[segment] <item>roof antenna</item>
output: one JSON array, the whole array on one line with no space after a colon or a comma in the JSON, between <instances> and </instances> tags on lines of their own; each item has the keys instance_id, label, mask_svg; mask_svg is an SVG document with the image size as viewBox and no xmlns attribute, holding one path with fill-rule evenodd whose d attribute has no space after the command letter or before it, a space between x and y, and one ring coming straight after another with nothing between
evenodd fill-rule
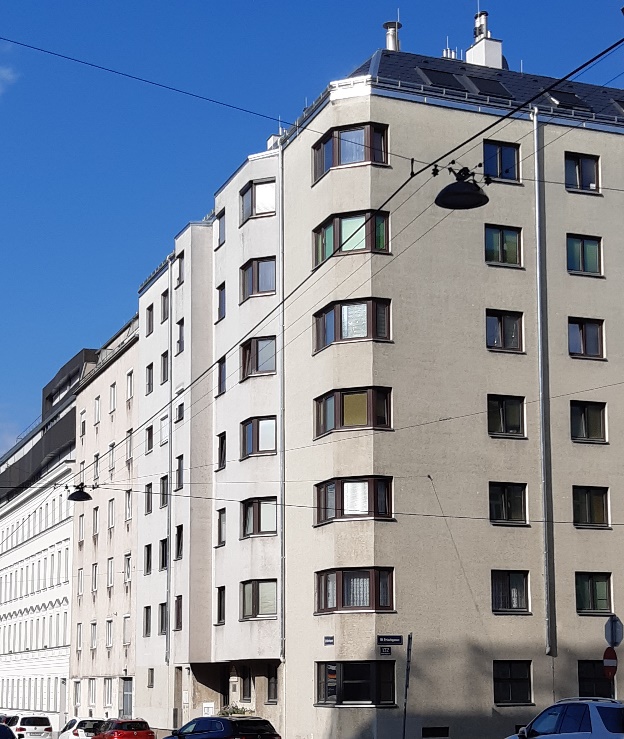
<instances>
[{"instance_id":1,"label":"roof antenna","mask_svg":"<svg viewBox=\"0 0 624 739\"><path fill-rule=\"evenodd\" d=\"M523 72L523 61L521 58L520 63L520 71L522 75Z\"/></svg>"}]
</instances>

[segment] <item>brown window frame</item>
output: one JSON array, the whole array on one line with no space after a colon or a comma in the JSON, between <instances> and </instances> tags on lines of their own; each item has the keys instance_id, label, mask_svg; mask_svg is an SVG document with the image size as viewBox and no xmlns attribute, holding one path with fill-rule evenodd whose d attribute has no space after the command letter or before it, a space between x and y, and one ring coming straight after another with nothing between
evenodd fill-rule
<instances>
[{"instance_id":1,"label":"brown window frame","mask_svg":"<svg viewBox=\"0 0 624 739\"><path fill-rule=\"evenodd\" d=\"M491 309L486 309L486 346L488 351L497 352L520 353L524 353L523 318L523 312ZM517 347L507 346L509 337L506 335L505 326L505 319L511 319L516 321L517 329ZM489 319L497 319L498 335L501 340L501 345L489 344Z\"/></svg>"},{"instance_id":2,"label":"brown window frame","mask_svg":"<svg viewBox=\"0 0 624 739\"><path fill-rule=\"evenodd\" d=\"M316 662L316 704L325 706L348 705L373 705L396 706L396 662L391 660L364 660L338 661L334 660L330 662ZM355 682L359 682L367 684L370 700L356 702L345 699L345 686ZM369 666L369 678L365 680L355 680L349 675L348 671L351 665L359 668L364 664ZM330 691L329 686L330 680L334 683Z\"/></svg>"},{"instance_id":3,"label":"brown window frame","mask_svg":"<svg viewBox=\"0 0 624 739\"><path fill-rule=\"evenodd\" d=\"M380 164L384 165L388 163L388 125L374 122L365 122L358 124L354 124L333 128L324 134L312 147L313 175L313 183L317 182L331 169L342 166L349 166L363 164ZM358 131L363 129L364 133L363 158L352 162L343 162L341 154L341 134L351 131ZM331 140L331 149L329 166L327 166L325 148ZM375 136L381 136L381 147L375 146Z\"/></svg>"},{"instance_id":4,"label":"brown window frame","mask_svg":"<svg viewBox=\"0 0 624 739\"><path fill-rule=\"evenodd\" d=\"M489 436L495 438L526 438L525 401L525 397L499 394L487 394L487 401L488 407L487 411L488 431ZM517 432L509 430L506 417L506 404L512 401L518 401L520 406L520 427ZM498 405L499 419L501 422L502 430L493 430L490 425L491 417L490 404L496 402Z\"/></svg>"},{"instance_id":5,"label":"brown window frame","mask_svg":"<svg viewBox=\"0 0 624 739\"><path fill-rule=\"evenodd\" d=\"M568 317L568 350L571 357L590 359L605 359L604 348L604 319L599 319L572 317ZM599 354L589 354L587 351L587 338L586 334L588 325L593 325L598 328L599 350ZM580 327L581 352L572 352L570 348L570 335L569 333L571 325L576 325Z\"/></svg>"},{"instance_id":6,"label":"brown window frame","mask_svg":"<svg viewBox=\"0 0 624 739\"><path fill-rule=\"evenodd\" d=\"M275 178L262 179L249 181L239 192L240 206L240 226L244 225L248 221L254 218L272 216L276 213L276 205L275 201L273 211L265 211L257 212L257 201L256 189L258 185L274 184L275 197L277 197L277 191ZM245 204L244 206L245 196L251 191L249 214L245 214Z\"/></svg>"},{"instance_id":7,"label":"brown window frame","mask_svg":"<svg viewBox=\"0 0 624 739\"><path fill-rule=\"evenodd\" d=\"M276 293L276 259L273 255L269 257L264 257L251 259L241 266L240 271L240 303L242 304L252 297L259 296L272 295ZM259 264L269 262L273 263L273 289L269 290L260 290L259 285ZM251 285L249 291L246 278L246 272L251 267Z\"/></svg>"},{"instance_id":8,"label":"brown window frame","mask_svg":"<svg viewBox=\"0 0 624 739\"><path fill-rule=\"evenodd\" d=\"M392 388L375 386L367 387L336 389L314 399L315 409L315 439L330 433L344 429L365 428L392 429ZM367 396L367 423L360 425L344 425L343 419L344 396L352 394L360 394L365 392ZM386 408L386 424L374 424L376 400L383 398ZM333 426L329 428L323 428L324 404L333 397Z\"/></svg>"},{"instance_id":9,"label":"brown window frame","mask_svg":"<svg viewBox=\"0 0 624 739\"><path fill-rule=\"evenodd\" d=\"M240 620L247 620L268 618L272 618L276 616L278 612L278 603L277 578L260 578L243 581L240 583L241 603L241 613ZM259 614L259 583L266 583L268 582L275 583L276 605L275 613ZM252 584L252 610L250 614L245 614L244 609L245 604L244 585Z\"/></svg>"},{"instance_id":10,"label":"brown window frame","mask_svg":"<svg viewBox=\"0 0 624 739\"><path fill-rule=\"evenodd\" d=\"M491 586L492 612L499 614L511 614L520 613L525 614L529 613L529 572L525 570L500 570L491 570ZM520 576L523 581L523 596L524 605L516 607L511 606L512 596L511 576ZM495 584L496 579L499 581L496 588L502 588L506 591L501 595L511 604L507 607L497 602Z\"/></svg>"},{"instance_id":11,"label":"brown window frame","mask_svg":"<svg viewBox=\"0 0 624 739\"><path fill-rule=\"evenodd\" d=\"M270 375L276 373L276 336L263 336L251 338L241 345L241 382L252 376L261 375ZM262 341L273 341L273 368L266 370L258 370L258 342Z\"/></svg>"},{"instance_id":12,"label":"brown window frame","mask_svg":"<svg viewBox=\"0 0 624 739\"><path fill-rule=\"evenodd\" d=\"M570 400L570 418L571 440L576 443L607 443L607 419L606 414L607 406L606 402ZM578 408L582 414L582 421L587 429L587 414L589 410L600 409L601 431L601 436L591 436L587 435L583 436L574 436L574 409Z\"/></svg>"},{"instance_id":13,"label":"brown window frame","mask_svg":"<svg viewBox=\"0 0 624 739\"><path fill-rule=\"evenodd\" d=\"M386 612L394 610L394 568L379 567L362 568L352 567L354 568L336 568L315 572L316 586L316 614L329 613L337 611L355 611ZM343 577L345 573L356 573L368 572L369 582L369 593L372 602L368 606L356 605L344 605ZM388 586L389 604L384 606L380 602L380 573L385 573L388 577ZM331 607L325 605L327 600L327 578L331 575L335 575L335 606Z\"/></svg>"},{"instance_id":14,"label":"brown window frame","mask_svg":"<svg viewBox=\"0 0 624 739\"><path fill-rule=\"evenodd\" d=\"M392 300L379 298L366 298L332 302L314 314L314 351L319 352L332 344L355 341L391 341L391 320L390 313ZM366 336L358 337L344 337L342 331L342 310L344 306L366 304L366 317L367 329ZM379 308L385 308L385 316L383 320L383 326L380 326L379 315ZM328 333L327 325L331 325L334 338L327 342Z\"/></svg>"},{"instance_id":15,"label":"brown window frame","mask_svg":"<svg viewBox=\"0 0 624 739\"><path fill-rule=\"evenodd\" d=\"M241 502L241 539L250 538L257 536L272 536L277 534L277 498L273 496L249 499ZM269 529L263 530L261 527L261 503L274 503L275 509L275 516L276 520L274 529ZM252 521L251 531L246 531L247 513L251 509L251 523Z\"/></svg>"},{"instance_id":16,"label":"brown window frame","mask_svg":"<svg viewBox=\"0 0 624 739\"><path fill-rule=\"evenodd\" d=\"M277 453L277 416L262 416L245 419L241 424L241 460L256 456L272 455ZM273 449L267 450L259 450L259 421L273 420L275 425L275 436ZM252 438L251 451L248 452L245 444L246 438L246 428L251 423L252 431Z\"/></svg>"},{"instance_id":17,"label":"brown window frame","mask_svg":"<svg viewBox=\"0 0 624 739\"><path fill-rule=\"evenodd\" d=\"M385 520L392 520L393 516L392 509L392 477L384 476L353 476L349 477L334 478L324 481L315 485L315 523L318 525L330 523L336 520L370 518ZM368 484L368 511L360 514L352 513L344 514L344 484L351 482L364 482ZM378 504L378 483L385 483L385 490L386 510L382 513ZM333 509L328 503L327 495L330 485L334 485L334 516L328 513Z\"/></svg>"},{"instance_id":18,"label":"brown window frame","mask_svg":"<svg viewBox=\"0 0 624 739\"><path fill-rule=\"evenodd\" d=\"M573 525L577 528L610 528L609 515L609 488L602 486L583 486L575 485L572 487L573 519ZM594 521L592 499L594 496L599 497L602 505L603 521Z\"/></svg>"},{"instance_id":19,"label":"brown window frame","mask_svg":"<svg viewBox=\"0 0 624 739\"><path fill-rule=\"evenodd\" d=\"M216 624L220 625L225 623L225 593L226 591L225 586L220 586L216 588L217 592L216 602L217 602Z\"/></svg>"},{"instance_id":20,"label":"brown window frame","mask_svg":"<svg viewBox=\"0 0 624 739\"><path fill-rule=\"evenodd\" d=\"M226 443L227 441L226 432L223 432L217 435L217 442L218 446L217 453L217 464L216 471L223 470L226 466L227 461L226 456L226 450L227 448Z\"/></svg>"},{"instance_id":21,"label":"brown window frame","mask_svg":"<svg viewBox=\"0 0 624 739\"><path fill-rule=\"evenodd\" d=\"M365 211L356 211L333 214L313 230L312 235L313 267L316 268L333 256L338 254L343 255L368 253L385 254L390 254L389 219L389 212ZM343 242L341 238L341 224L343 220L360 216L364 218L364 247L359 249L343 249L343 245L347 244L361 230L361 226ZM383 248L377 248L377 231L378 225L383 225ZM328 253L327 240L327 233L330 226L332 235L331 252Z\"/></svg>"},{"instance_id":22,"label":"brown window frame","mask_svg":"<svg viewBox=\"0 0 624 739\"><path fill-rule=\"evenodd\" d=\"M226 357L224 356L217 361L217 391L215 397L218 397L222 395L226 392Z\"/></svg>"}]
</instances>

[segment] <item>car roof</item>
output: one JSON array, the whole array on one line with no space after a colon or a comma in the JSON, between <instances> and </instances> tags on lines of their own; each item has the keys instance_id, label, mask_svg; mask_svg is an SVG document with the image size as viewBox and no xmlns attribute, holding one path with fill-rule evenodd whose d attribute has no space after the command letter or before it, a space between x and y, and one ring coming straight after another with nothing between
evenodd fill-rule
<instances>
[{"instance_id":1,"label":"car roof","mask_svg":"<svg viewBox=\"0 0 624 739\"><path fill-rule=\"evenodd\" d=\"M579 702L598 703L608 705L624 705L621 701L615 699L598 697L571 697L558 700L556 704L568 703L573 702Z\"/></svg>"}]
</instances>

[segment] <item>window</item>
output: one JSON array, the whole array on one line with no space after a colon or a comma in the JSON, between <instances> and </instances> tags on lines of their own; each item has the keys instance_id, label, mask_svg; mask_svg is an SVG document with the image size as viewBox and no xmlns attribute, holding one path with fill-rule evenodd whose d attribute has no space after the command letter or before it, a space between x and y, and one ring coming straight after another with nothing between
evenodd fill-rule
<instances>
[{"instance_id":1,"label":"window","mask_svg":"<svg viewBox=\"0 0 624 739\"><path fill-rule=\"evenodd\" d=\"M276 341L274 336L272 337L260 337L251 339L243 344L241 348L241 381L253 375L272 373L276 372Z\"/></svg>"},{"instance_id":2,"label":"window","mask_svg":"<svg viewBox=\"0 0 624 739\"><path fill-rule=\"evenodd\" d=\"M370 299L337 303L333 303L314 315L315 331L315 350L318 351L335 342L363 339L382 340L390 340L390 300Z\"/></svg>"},{"instance_id":3,"label":"window","mask_svg":"<svg viewBox=\"0 0 624 739\"><path fill-rule=\"evenodd\" d=\"M129 371L126 376L126 400L130 400L133 396L134 388L134 384L133 371Z\"/></svg>"},{"instance_id":4,"label":"window","mask_svg":"<svg viewBox=\"0 0 624 739\"><path fill-rule=\"evenodd\" d=\"M94 536L98 535L99 531L99 507L95 506L92 511L92 532Z\"/></svg>"},{"instance_id":5,"label":"window","mask_svg":"<svg viewBox=\"0 0 624 739\"><path fill-rule=\"evenodd\" d=\"M519 147L517 144L502 142L484 141L484 147L483 174L492 178L497 179L519 181Z\"/></svg>"},{"instance_id":6,"label":"window","mask_svg":"<svg viewBox=\"0 0 624 739\"><path fill-rule=\"evenodd\" d=\"M485 260L487 263L513 266L521 266L521 252L520 229L510 227L485 225Z\"/></svg>"},{"instance_id":7,"label":"window","mask_svg":"<svg viewBox=\"0 0 624 739\"><path fill-rule=\"evenodd\" d=\"M106 648L112 648L113 644L113 620L107 619L105 623L105 644Z\"/></svg>"},{"instance_id":8,"label":"window","mask_svg":"<svg viewBox=\"0 0 624 739\"><path fill-rule=\"evenodd\" d=\"M131 643L131 617L128 615L124 615L122 621L122 633L123 645L127 645Z\"/></svg>"},{"instance_id":9,"label":"window","mask_svg":"<svg viewBox=\"0 0 624 739\"><path fill-rule=\"evenodd\" d=\"M109 530L114 528L115 522L115 499L109 499L107 507L107 525Z\"/></svg>"},{"instance_id":10,"label":"window","mask_svg":"<svg viewBox=\"0 0 624 739\"><path fill-rule=\"evenodd\" d=\"M158 626L158 633L161 635L166 634L167 628L168 616L167 603L160 603L158 609L159 609Z\"/></svg>"},{"instance_id":11,"label":"window","mask_svg":"<svg viewBox=\"0 0 624 739\"><path fill-rule=\"evenodd\" d=\"M575 574L576 594L576 609L578 614L591 613L611 613L610 573L588 573L578 572Z\"/></svg>"},{"instance_id":12,"label":"window","mask_svg":"<svg viewBox=\"0 0 624 739\"><path fill-rule=\"evenodd\" d=\"M133 453L133 429L128 429L126 436L126 462L132 461Z\"/></svg>"},{"instance_id":13,"label":"window","mask_svg":"<svg viewBox=\"0 0 624 739\"><path fill-rule=\"evenodd\" d=\"M277 502L276 498L270 498L260 499L247 500L242 503L242 538L263 534L275 534L277 529Z\"/></svg>"},{"instance_id":14,"label":"window","mask_svg":"<svg viewBox=\"0 0 624 739\"><path fill-rule=\"evenodd\" d=\"M97 622L90 622L90 649L97 649Z\"/></svg>"},{"instance_id":15,"label":"window","mask_svg":"<svg viewBox=\"0 0 624 739\"><path fill-rule=\"evenodd\" d=\"M180 286L184 282L185 272L185 265L184 252L181 252L176 259L176 265L177 269L176 276L176 287Z\"/></svg>"},{"instance_id":16,"label":"window","mask_svg":"<svg viewBox=\"0 0 624 739\"><path fill-rule=\"evenodd\" d=\"M313 178L315 182L330 169L337 166L363 162L382 164L387 164L387 126L373 123L369 123L358 126L331 130L313 146Z\"/></svg>"},{"instance_id":17,"label":"window","mask_svg":"<svg viewBox=\"0 0 624 739\"><path fill-rule=\"evenodd\" d=\"M113 587L114 583L114 558L107 558L107 587Z\"/></svg>"},{"instance_id":18,"label":"window","mask_svg":"<svg viewBox=\"0 0 624 739\"><path fill-rule=\"evenodd\" d=\"M144 546L144 575L148 575L151 574L152 568L152 544L148 544Z\"/></svg>"},{"instance_id":19,"label":"window","mask_svg":"<svg viewBox=\"0 0 624 739\"><path fill-rule=\"evenodd\" d=\"M81 699L81 682L82 681L78 680L74 682L74 703L75 707L79 707Z\"/></svg>"},{"instance_id":20,"label":"window","mask_svg":"<svg viewBox=\"0 0 624 739\"><path fill-rule=\"evenodd\" d=\"M147 687L149 688L153 688L154 686L154 668L148 668L147 671Z\"/></svg>"},{"instance_id":21,"label":"window","mask_svg":"<svg viewBox=\"0 0 624 739\"><path fill-rule=\"evenodd\" d=\"M595 319L575 318L568 318L568 338L569 354L576 357L595 358L603 358L603 321Z\"/></svg>"},{"instance_id":22,"label":"window","mask_svg":"<svg viewBox=\"0 0 624 739\"><path fill-rule=\"evenodd\" d=\"M146 448L146 453L152 452L153 448L153 426L151 425L146 428L145 446Z\"/></svg>"},{"instance_id":23,"label":"window","mask_svg":"<svg viewBox=\"0 0 624 739\"><path fill-rule=\"evenodd\" d=\"M317 663L317 703L334 705L353 704L394 705L396 701L395 694L395 661L374 661Z\"/></svg>"},{"instance_id":24,"label":"window","mask_svg":"<svg viewBox=\"0 0 624 739\"><path fill-rule=\"evenodd\" d=\"M598 402L574 401L570 401L571 417L571 437L573 441L583 441L606 442L606 425L605 421L606 411L606 404Z\"/></svg>"},{"instance_id":25,"label":"window","mask_svg":"<svg viewBox=\"0 0 624 739\"><path fill-rule=\"evenodd\" d=\"M99 478L99 456L100 456L98 453L94 454L93 463L93 479L96 480ZM47 524L47 519L46 521L46 526Z\"/></svg>"},{"instance_id":26,"label":"window","mask_svg":"<svg viewBox=\"0 0 624 739\"><path fill-rule=\"evenodd\" d=\"M84 514L80 514L78 518L78 541L80 542L84 541Z\"/></svg>"},{"instance_id":27,"label":"window","mask_svg":"<svg viewBox=\"0 0 624 739\"><path fill-rule=\"evenodd\" d=\"M116 404L117 392L116 383L111 383L109 390L109 412L111 413L116 410Z\"/></svg>"},{"instance_id":28,"label":"window","mask_svg":"<svg viewBox=\"0 0 624 739\"><path fill-rule=\"evenodd\" d=\"M274 664L269 664L267 667L267 702L274 703L272 702L277 702L278 696L278 667Z\"/></svg>"},{"instance_id":29,"label":"window","mask_svg":"<svg viewBox=\"0 0 624 739\"><path fill-rule=\"evenodd\" d=\"M217 510L217 545L220 546L225 544L226 540L226 509L225 508Z\"/></svg>"},{"instance_id":30,"label":"window","mask_svg":"<svg viewBox=\"0 0 624 739\"><path fill-rule=\"evenodd\" d=\"M167 569L168 565L168 538L160 539L159 546L159 568L161 571Z\"/></svg>"},{"instance_id":31,"label":"window","mask_svg":"<svg viewBox=\"0 0 624 739\"><path fill-rule=\"evenodd\" d=\"M249 260L241 269L241 302L243 302L252 296L260 294L274 293L276 288L275 273L275 257Z\"/></svg>"},{"instance_id":32,"label":"window","mask_svg":"<svg viewBox=\"0 0 624 739\"><path fill-rule=\"evenodd\" d=\"M183 455L181 455L176 458L176 482L175 489L178 490L183 487L184 479Z\"/></svg>"},{"instance_id":33,"label":"window","mask_svg":"<svg viewBox=\"0 0 624 739\"><path fill-rule=\"evenodd\" d=\"M324 523L338 518L367 517L374 517L387 518L391 517L391 478L371 477L367 478L337 478L316 485L316 523Z\"/></svg>"},{"instance_id":34,"label":"window","mask_svg":"<svg viewBox=\"0 0 624 739\"><path fill-rule=\"evenodd\" d=\"M602 275L601 244L601 239L594 237L567 234L567 268L568 272L576 274L597 275Z\"/></svg>"},{"instance_id":35,"label":"window","mask_svg":"<svg viewBox=\"0 0 624 739\"><path fill-rule=\"evenodd\" d=\"M101 409L100 396L97 396L94 400L94 425L98 424L100 421L100 413Z\"/></svg>"},{"instance_id":36,"label":"window","mask_svg":"<svg viewBox=\"0 0 624 739\"><path fill-rule=\"evenodd\" d=\"M486 344L488 349L521 352L523 348L522 341L522 313L491 310L486 310Z\"/></svg>"},{"instance_id":37,"label":"window","mask_svg":"<svg viewBox=\"0 0 624 739\"><path fill-rule=\"evenodd\" d=\"M173 630L182 630L182 607L183 603L182 599L182 595L176 595L174 603L174 623Z\"/></svg>"},{"instance_id":38,"label":"window","mask_svg":"<svg viewBox=\"0 0 624 739\"><path fill-rule=\"evenodd\" d=\"M115 443L111 442L109 445L108 459L109 461L109 472L113 472L115 467Z\"/></svg>"},{"instance_id":39,"label":"window","mask_svg":"<svg viewBox=\"0 0 624 739\"><path fill-rule=\"evenodd\" d=\"M82 623L77 623L76 636L76 651L81 651L82 649Z\"/></svg>"},{"instance_id":40,"label":"window","mask_svg":"<svg viewBox=\"0 0 624 739\"><path fill-rule=\"evenodd\" d=\"M87 411L83 410L80 413L80 422L79 429L80 429L79 433L80 437L84 437L86 433L86 412Z\"/></svg>"},{"instance_id":41,"label":"window","mask_svg":"<svg viewBox=\"0 0 624 739\"><path fill-rule=\"evenodd\" d=\"M488 432L490 436L517 436L522 437L524 434L524 398L515 396L488 395Z\"/></svg>"},{"instance_id":42,"label":"window","mask_svg":"<svg viewBox=\"0 0 624 739\"><path fill-rule=\"evenodd\" d=\"M217 365L217 396L218 396L226 392L226 358L225 356L218 360Z\"/></svg>"},{"instance_id":43,"label":"window","mask_svg":"<svg viewBox=\"0 0 624 739\"><path fill-rule=\"evenodd\" d=\"M79 568L77 572L77 595L79 596L83 595L84 589L84 573L83 568ZM39 586L37 589L39 590Z\"/></svg>"},{"instance_id":44,"label":"window","mask_svg":"<svg viewBox=\"0 0 624 739\"><path fill-rule=\"evenodd\" d=\"M132 573L131 554L127 552L124 556L124 582L127 583L131 582L132 577Z\"/></svg>"},{"instance_id":45,"label":"window","mask_svg":"<svg viewBox=\"0 0 624 739\"><path fill-rule=\"evenodd\" d=\"M152 303L151 305L147 306L146 311L146 336L149 336L153 332L154 326L154 307Z\"/></svg>"},{"instance_id":46,"label":"window","mask_svg":"<svg viewBox=\"0 0 624 739\"><path fill-rule=\"evenodd\" d=\"M164 476L160 478L160 508L164 507L168 505L168 499L169 495L168 490L169 485L168 476Z\"/></svg>"},{"instance_id":47,"label":"window","mask_svg":"<svg viewBox=\"0 0 624 739\"><path fill-rule=\"evenodd\" d=\"M93 563L91 573L91 590L94 594L97 590L98 586L98 563Z\"/></svg>"},{"instance_id":48,"label":"window","mask_svg":"<svg viewBox=\"0 0 624 739\"><path fill-rule=\"evenodd\" d=\"M112 678L104 678L104 701L103 705L106 707L112 707Z\"/></svg>"},{"instance_id":49,"label":"window","mask_svg":"<svg viewBox=\"0 0 624 739\"><path fill-rule=\"evenodd\" d=\"M565 152L565 183L566 189L571 190L590 191L595 192L599 190L599 181L598 168L599 158L595 156Z\"/></svg>"},{"instance_id":50,"label":"window","mask_svg":"<svg viewBox=\"0 0 624 739\"><path fill-rule=\"evenodd\" d=\"M217 471L225 468L226 464L226 432L223 432L217 436L218 444L218 454Z\"/></svg>"},{"instance_id":51,"label":"window","mask_svg":"<svg viewBox=\"0 0 624 739\"><path fill-rule=\"evenodd\" d=\"M144 497L145 495L145 513L146 515L152 512L153 500L153 487L151 482L145 485Z\"/></svg>"},{"instance_id":52,"label":"window","mask_svg":"<svg viewBox=\"0 0 624 739\"><path fill-rule=\"evenodd\" d=\"M132 490L126 490L124 494L124 518L126 522L132 519Z\"/></svg>"},{"instance_id":53,"label":"window","mask_svg":"<svg viewBox=\"0 0 624 739\"><path fill-rule=\"evenodd\" d=\"M393 569L374 568L360 569L329 570L316 573L317 587L317 612L321 613L330 611L351 609L362 610L393 610Z\"/></svg>"},{"instance_id":54,"label":"window","mask_svg":"<svg viewBox=\"0 0 624 739\"><path fill-rule=\"evenodd\" d=\"M167 320L169 316L169 291L167 288L161 295L161 323Z\"/></svg>"},{"instance_id":55,"label":"window","mask_svg":"<svg viewBox=\"0 0 624 739\"><path fill-rule=\"evenodd\" d=\"M225 210L222 210L216 217L216 228L215 230L217 238L217 244L216 248L222 246L225 242L226 235L225 214Z\"/></svg>"},{"instance_id":56,"label":"window","mask_svg":"<svg viewBox=\"0 0 624 739\"><path fill-rule=\"evenodd\" d=\"M491 522L499 524L526 524L526 485L521 483L497 482L489 482L489 513Z\"/></svg>"},{"instance_id":57,"label":"window","mask_svg":"<svg viewBox=\"0 0 624 739\"><path fill-rule=\"evenodd\" d=\"M517 612L528 613L528 572L516 571L505 571L493 570L491 574L492 604L492 610L494 613Z\"/></svg>"},{"instance_id":58,"label":"window","mask_svg":"<svg viewBox=\"0 0 624 739\"><path fill-rule=\"evenodd\" d=\"M315 400L316 412L316 437L338 429L358 427L390 428L391 389L387 388L375 387L367 388L340 390L335 390Z\"/></svg>"},{"instance_id":59,"label":"window","mask_svg":"<svg viewBox=\"0 0 624 739\"><path fill-rule=\"evenodd\" d=\"M247 665L243 665L241 669L241 700L247 702L251 702L252 692L253 677L252 675L251 668Z\"/></svg>"},{"instance_id":60,"label":"window","mask_svg":"<svg viewBox=\"0 0 624 739\"><path fill-rule=\"evenodd\" d=\"M178 337L176 341L176 355L184 351L184 319L180 319L177 323L177 327Z\"/></svg>"},{"instance_id":61,"label":"window","mask_svg":"<svg viewBox=\"0 0 624 739\"><path fill-rule=\"evenodd\" d=\"M176 412L174 420L175 423L182 421L184 418L184 402L181 402L177 404L176 408Z\"/></svg>"},{"instance_id":62,"label":"window","mask_svg":"<svg viewBox=\"0 0 624 739\"><path fill-rule=\"evenodd\" d=\"M225 623L225 586L217 587L217 618L216 623L221 624Z\"/></svg>"},{"instance_id":63,"label":"window","mask_svg":"<svg viewBox=\"0 0 624 739\"><path fill-rule=\"evenodd\" d=\"M226 293L225 282L216 288L217 292L217 321L221 320L225 317L226 313Z\"/></svg>"},{"instance_id":64,"label":"window","mask_svg":"<svg viewBox=\"0 0 624 739\"><path fill-rule=\"evenodd\" d=\"M169 378L169 354L167 350L161 354L161 364L160 381L162 385L167 382Z\"/></svg>"},{"instance_id":65,"label":"window","mask_svg":"<svg viewBox=\"0 0 624 739\"><path fill-rule=\"evenodd\" d=\"M389 253L389 218L387 213L363 212L359 213L337 215L333 216L313 231L314 251L314 266L318 266L333 255L364 251L376 253Z\"/></svg>"},{"instance_id":66,"label":"window","mask_svg":"<svg viewBox=\"0 0 624 739\"><path fill-rule=\"evenodd\" d=\"M579 695L587 697L595 697L614 698L614 683L613 678L606 678L604 674L604 664L603 660L578 660L578 675ZM588 726L575 730L591 732L591 728ZM560 732L563 733L563 727Z\"/></svg>"},{"instance_id":67,"label":"window","mask_svg":"<svg viewBox=\"0 0 624 739\"><path fill-rule=\"evenodd\" d=\"M242 597L242 619L254 618L268 616L273 616L277 614L277 580L253 580L241 583Z\"/></svg>"},{"instance_id":68,"label":"window","mask_svg":"<svg viewBox=\"0 0 624 739\"><path fill-rule=\"evenodd\" d=\"M268 417L249 419L241 424L242 437L241 452L241 457L244 459L252 455L256 455L268 453L275 453L276 449L276 417Z\"/></svg>"},{"instance_id":69,"label":"window","mask_svg":"<svg viewBox=\"0 0 624 739\"><path fill-rule=\"evenodd\" d=\"M608 526L608 488L602 487L573 486L573 522L575 526L582 527L586 526L591 527L604 527Z\"/></svg>"},{"instance_id":70,"label":"window","mask_svg":"<svg viewBox=\"0 0 624 739\"><path fill-rule=\"evenodd\" d=\"M88 678L88 704L91 706L95 706L96 700L96 678Z\"/></svg>"},{"instance_id":71,"label":"window","mask_svg":"<svg viewBox=\"0 0 624 739\"><path fill-rule=\"evenodd\" d=\"M174 559L178 560L182 559L183 555L183 525L181 524L176 526L175 533L175 538Z\"/></svg>"},{"instance_id":72,"label":"window","mask_svg":"<svg viewBox=\"0 0 624 739\"><path fill-rule=\"evenodd\" d=\"M495 704L528 704L532 702L531 687L531 662L519 660L493 660L493 677L494 699Z\"/></svg>"},{"instance_id":73,"label":"window","mask_svg":"<svg viewBox=\"0 0 624 739\"><path fill-rule=\"evenodd\" d=\"M275 213L275 180L270 181L258 182L251 182L247 184L240 194L241 204L241 225L246 222L249 218L264 215L271 215Z\"/></svg>"},{"instance_id":74,"label":"window","mask_svg":"<svg viewBox=\"0 0 624 739\"><path fill-rule=\"evenodd\" d=\"M144 606L143 611L143 636L147 637L151 636L151 606Z\"/></svg>"},{"instance_id":75,"label":"window","mask_svg":"<svg viewBox=\"0 0 624 739\"><path fill-rule=\"evenodd\" d=\"M146 366L146 395L151 393L153 390L153 362Z\"/></svg>"}]
</instances>

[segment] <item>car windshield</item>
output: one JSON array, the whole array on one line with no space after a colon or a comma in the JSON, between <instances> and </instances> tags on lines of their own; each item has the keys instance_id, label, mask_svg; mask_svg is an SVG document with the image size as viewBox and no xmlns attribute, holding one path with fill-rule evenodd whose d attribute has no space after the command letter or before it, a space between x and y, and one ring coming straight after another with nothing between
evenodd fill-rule
<instances>
[{"instance_id":1,"label":"car windshield","mask_svg":"<svg viewBox=\"0 0 624 739\"><path fill-rule=\"evenodd\" d=\"M260 719L231 719L241 734L251 733L262 734L274 734L275 730L271 723L268 721Z\"/></svg>"},{"instance_id":2,"label":"car windshield","mask_svg":"<svg viewBox=\"0 0 624 739\"><path fill-rule=\"evenodd\" d=\"M98 732L103 722L96 720L81 720L76 727L78 729L82 729L86 731Z\"/></svg>"},{"instance_id":3,"label":"car windshield","mask_svg":"<svg viewBox=\"0 0 624 739\"><path fill-rule=\"evenodd\" d=\"M20 724L24 726L50 726L50 721L47 717L37 716L22 717Z\"/></svg>"},{"instance_id":4,"label":"car windshield","mask_svg":"<svg viewBox=\"0 0 624 739\"><path fill-rule=\"evenodd\" d=\"M140 731L149 730L148 722L142 721L124 721L116 724L113 728L123 731Z\"/></svg>"},{"instance_id":5,"label":"car windshield","mask_svg":"<svg viewBox=\"0 0 624 739\"><path fill-rule=\"evenodd\" d=\"M11 716L7 718L6 723L9 726L15 726L17 723L19 717L17 716Z\"/></svg>"},{"instance_id":6,"label":"car windshield","mask_svg":"<svg viewBox=\"0 0 624 739\"><path fill-rule=\"evenodd\" d=\"M624 707L598 706L597 710L602 721L606 729L611 733L624 733Z\"/></svg>"}]
</instances>

